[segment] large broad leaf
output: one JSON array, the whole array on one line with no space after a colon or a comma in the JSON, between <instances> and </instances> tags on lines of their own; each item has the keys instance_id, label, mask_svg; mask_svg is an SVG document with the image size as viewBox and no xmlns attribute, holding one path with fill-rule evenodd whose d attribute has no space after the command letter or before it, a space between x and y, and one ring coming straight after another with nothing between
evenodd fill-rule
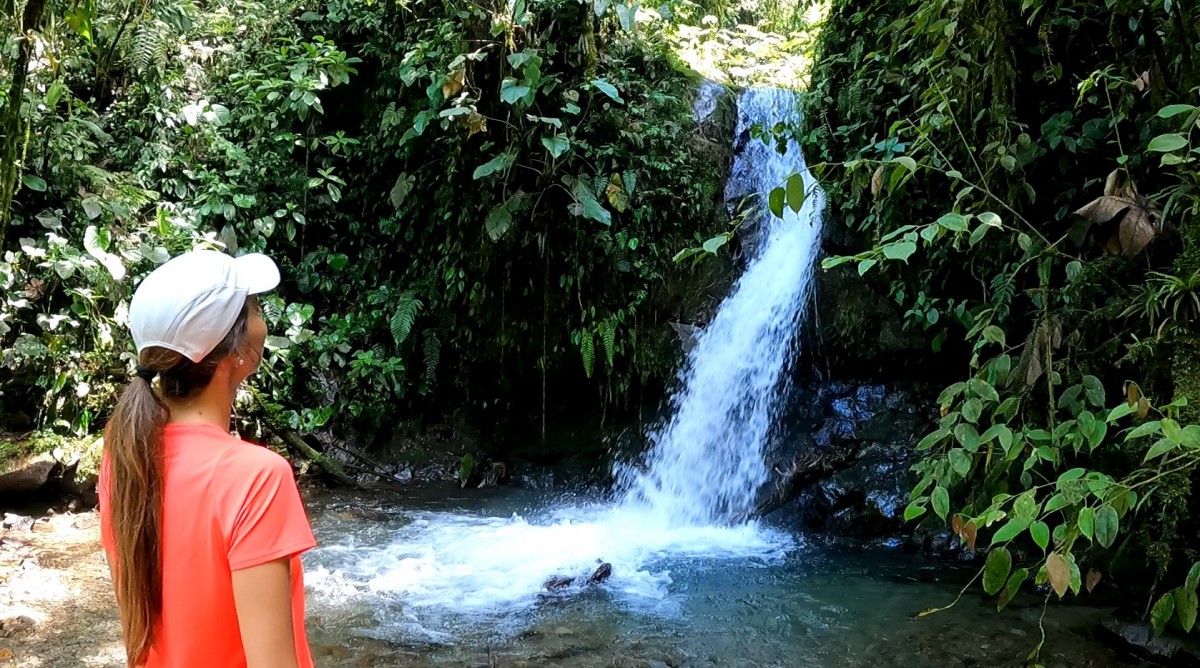
<instances>
[{"instance_id":1,"label":"large broad leaf","mask_svg":"<svg viewBox=\"0 0 1200 668\"><path fill-rule=\"evenodd\" d=\"M1118 252L1128 257L1136 255L1152 241L1158 233L1160 212L1156 204L1137 194L1123 171L1115 170L1106 181L1105 194L1077 210L1075 214L1111 230L1107 246L1111 252Z\"/></svg>"},{"instance_id":2,"label":"large broad leaf","mask_svg":"<svg viewBox=\"0 0 1200 668\"><path fill-rule=\"evenodd\" d=\"M530 91L530 87L525 85L518 84L515 79L508 78L502 83L501 92L501 99L508 104L513 105L527 95Z\"/></svg>"},{"instance_id":3,"label":"large broad leaf","mask_svg":"<svg viewBox=\"0 0 1200 668\"><path fill-rule=\"evenodd\" d=\"M33 191L44 192L47 188L47 184L45 180L38 176L30 174L23 175L22 181L25 187Z\"/></svg>"},{"instance_id":4,"label":"large broad leaf","mask_svg":"<svg viewBox=\"0 0 1200 668\"><path fill-rule=\"evenodd\" d=\"M1007 582L997 604L997 612L1002 611L1005 607L1014 597L1022 585L1028 577L1028 570L1024 568L1019 568L1012 573Z\"/></svg>"},{"instance_id":5,"label":"large broad leaf","mask_svg":"<svg viewBox=\"0 0 1200 668\"><path fill-rule=\"evenodd\" d=\"M591 82L593 87L619 104L624 102L615 86L603 79L596 79Z\"/></svg>"},{"instance_id":6,"label":"large broad leaf","mask_svg":"<svg viewBox=\"0 0 1200 668\"><path fill-rule=\"evenodd\" d=\"M403 172L398 175L398 176L389 194L389 199L394 208L399 209L411 191L416 178Z\"/></svg>"},{"instance_id":7,"label":"large broad leaf","mask_svg":"<svg viewBox=\"0 0 1200 668\"><path fill-rule=\"evenodd\" d=\"M1011 553L1004 546L990 550L985 563L983 577L983 588L990 595L996 594L1005 586L1010 574L1012 563Z\"/></svg>"},{"instance_id":8,"label":"large broad leaf","mask_svg":"<svg viewBox=\"0 0 1200 668\"><path fill-rule=\"evenodd\" d=\"M1171 133L1157 136L1150 141L1147 147L1149 151L1158 152L1172 152L1187 147L1189 143L1187 138L1183 135L1178 133Z\"/></svg>"},{"instance_id":9,"label":"large broad leaf","mask_svg":"<svg viewBox=\"0 0 1200 668\"><path fill-rule=\"evenodd\" d=\"M511 163L511 154L503 153L476 168L473 173L473 179L479 179L490 175L508 168Z\"/></svg>"},{"instance_id":10,"label":"large broad leaf","mask_svg":"<svg viewBox=\"0 0 1200 668\"><path fill-rule=\"evenodd\" d=\"M628 31L632 31L636 25L636 14L640 6L638 2L627 3L618 0L614 7L623 30Z\"/></svg>"},{"instance_id":11,"label":"large broad leaf","mask_svg":"<svg viewBox=\"0 0 1200 668\"><path fill-rule=\"evenodd\" d=\"M570 142L566 136L560 134L549 137L541 137L541 143L550 153L556 159L566 152L570 147Z\"/></svg>"},{"instance_id":12,"label":"large broad leaf","mask_svg":"<svg viewBox=\"0 0 1200 668\"><path fill-rule=\"evenodd\" d=\"M906 261L917 249L916 244L910 241L900 241L882 246L883 255L888 259Z\"/></svg>"},{"instance_id":13,"label":"large broad leaf","mask_svg":"<svg viewBox=\"0 0 1200 668\"><path fill-rule=\"evenodd\" d=\"M497 241L502 238L511 226L513 221L511 214L506 205L502 204L495 207L489 214L485 222L485 229L489 237L493 241Z\"/></svg>"}]
</instances>

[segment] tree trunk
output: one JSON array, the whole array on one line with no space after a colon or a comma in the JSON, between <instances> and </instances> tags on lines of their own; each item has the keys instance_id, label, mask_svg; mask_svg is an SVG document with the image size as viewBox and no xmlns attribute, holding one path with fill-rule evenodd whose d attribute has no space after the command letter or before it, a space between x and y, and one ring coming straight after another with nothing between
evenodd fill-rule
<instances>
[{"instance_id":1,"label":"tree trunk","mask_svg":"<svg viewBox=\"0 0 1200 668\"><path fill-rule=\"evenodd\" d=\"M26 123L21 114L29 64L33 48L32 33L40 26L44 11L44 0L30 0L25 8L22 22L19 27L22 34L12 72L12 82L8 95L8 102L0 128L3 133L3 145L0 151L0 251L4 248L7 229L12 217L13 200L17 191L22 169L22 161L26 139Z\"/></svg>"}]
</instances>

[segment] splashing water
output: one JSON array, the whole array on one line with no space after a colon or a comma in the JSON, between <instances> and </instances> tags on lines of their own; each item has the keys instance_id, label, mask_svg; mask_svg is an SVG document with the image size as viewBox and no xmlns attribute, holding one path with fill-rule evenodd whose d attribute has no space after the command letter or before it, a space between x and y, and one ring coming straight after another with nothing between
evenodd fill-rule
<instances>
[{"instance_id":1,"label":"splashing water","mask_svg":"<svg viewBox=\"0 0 1200 668\"><path fill-rule=\"evenodd\" d=\"M784 154L754 138L737 157L727 189L727 200L753 193L761 196L760 219L762 244L711 323L699 335L680 376L682 390L672 398L672 416L664 428L651 436L651 447L641 468L618 467L617 476L625 503L640 506L668 525L701 525L725 522L753 508L756 494L768 477L762 450L773 426L778 397L786 392L786 373L792 346L809 292L820 238L820 214L824 207L824 195L809 175L796 141L790 141ZM738 135L750 132L755 123L769 128L779 121L794 120L795 96L787 90L748 90L739 101ZM766 193L799 171L810 194L798 213L785 206L782 220L766 211Z\"/></svg>"},{"instance_id":2,"label":"splashing water","mask_svg":"<svg viewBox=\"0 0 1200 668\"><path fill-rule=\"evenodd\" d=\"M671 419L651 437L651 446L639 466L617 466L617 504L548 508L519 515L491 517L469 512L406 512L400 527L368 541L354 535L315 551L309 581L321 600L377 599L401 605L408 624L400 632L435 635L452 623L447 616L469 623L480 615L502 616L533 606L551 575L588 575L600 560L612 563L614 576L603 587L617 600L663 610L668 601L671 569L699 559L737 559L744 563L778 563L796 544L792 537L750 521L733 526L731 518L752 508L756 494L768 476L762 452L773 425L778 397L785 388L789 359L809 291L819 239L823 195L808 174L795 141L782 153L754 138L737 155L727 191L728 200L756 193L762 200L758 222L761 244L712 322L702 331L680 376L681 389L671 400ZM753 126L795 121L795 96L789 91L750 90L739 101L738 136L745 136ZM777 219L767 211L765 194L799 170L810 193L802 209Z\"/></svg>"}]
</instances>

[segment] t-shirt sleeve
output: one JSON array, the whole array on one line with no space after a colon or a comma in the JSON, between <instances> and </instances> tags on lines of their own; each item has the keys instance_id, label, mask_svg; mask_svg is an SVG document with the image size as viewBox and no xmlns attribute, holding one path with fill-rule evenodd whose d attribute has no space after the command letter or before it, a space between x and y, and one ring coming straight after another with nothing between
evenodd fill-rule
<instances>
[{"instance_id":1,"label":"t-shirt sleeve","mask_svg":"<svg viewBox=\"0 0 1200 668\"><path fill-rule=\"evenodd\" d=\"M246 459L245 466L230 467L228 474L237 476L243 484L237 485L239 499L228 499L227 503L237 508L230 531L228 549L230 570L241 570L298 554L314 547L316 543L289 464L284 458L263 449Z\"/></svg>"}]
</instances>

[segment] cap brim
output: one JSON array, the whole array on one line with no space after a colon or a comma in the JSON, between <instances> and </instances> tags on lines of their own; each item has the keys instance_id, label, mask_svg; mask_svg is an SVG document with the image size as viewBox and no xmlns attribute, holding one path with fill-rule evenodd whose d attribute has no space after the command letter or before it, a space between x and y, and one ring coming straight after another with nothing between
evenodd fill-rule
<instances>
[{"instance_id":1,"label":"cap brim","mask_svg":"<svg viewBox=\"0 0 1200 668\"><path fill-rule=\"evenodd\" d=\"M265 255L254 253L235 258L233 263L236 287L245 291L249 294L258 294L268 292L276 288L280 282L280 273L278 267L274 261Z\"/></svg>"}]
</instances>

